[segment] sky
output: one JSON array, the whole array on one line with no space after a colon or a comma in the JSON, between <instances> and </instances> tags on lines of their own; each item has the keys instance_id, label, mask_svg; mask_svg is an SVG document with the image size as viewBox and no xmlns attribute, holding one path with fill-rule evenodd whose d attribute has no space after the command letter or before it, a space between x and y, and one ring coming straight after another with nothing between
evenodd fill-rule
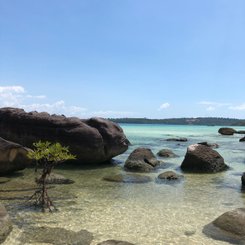
<instances>
[{"instance_id":1,"label":"sky","mask_svg":"<svg viewBox=\"0 0 245 245\"><path fill-rule=\"evenodd\" d=\"M114 117L136 117L159 118L186 117L218 117L245 118L245 0L239 0L97 0L0 0L0 107L18 107L30 111L34 110L85 118L96 116L109 118Z\"/></svg>"}]
</instances>

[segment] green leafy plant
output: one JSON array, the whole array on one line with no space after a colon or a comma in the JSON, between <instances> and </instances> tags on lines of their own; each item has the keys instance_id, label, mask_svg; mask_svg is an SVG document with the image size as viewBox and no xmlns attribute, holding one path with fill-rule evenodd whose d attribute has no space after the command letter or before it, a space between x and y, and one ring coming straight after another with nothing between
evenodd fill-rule
<instances>
[{"instance_id":1,"label":"green leafy plant","mask_svg":"<svg viewBox=\"0 0 245 245\"><path fill-rule=\"evenodd\" d=\"M76 159L76 157L70 153L68 147L64 147L59 143L51 143L47 141L44 142L40 141L33 144L34 150L29 152L28 155L29 158L36 161L36 167L35 171L37 171L37 168L40 167L42 168L42 172L41 176L37 180L38 188L35 192L30 199L35 199L35 205L41 206L43 211L47 208L50 212L54 209L55 211L56 209L47 193L46 180L47 177L51 172L56 165L65 161L68 160Z\"/></svg>"}]
</instances>

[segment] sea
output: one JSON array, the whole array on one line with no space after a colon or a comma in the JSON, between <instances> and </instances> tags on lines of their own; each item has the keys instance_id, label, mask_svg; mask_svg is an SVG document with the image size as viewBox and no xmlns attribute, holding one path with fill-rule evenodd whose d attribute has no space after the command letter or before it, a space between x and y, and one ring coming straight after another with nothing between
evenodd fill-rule
<instances>
[{"instance_id":1,"label":"sea","mask_svg":"<svg viewBox=\"0 0 245 245\"><path fill-rule=\"evenodd\" d=\"M54 186L48 190L59 212L44 213L28 204L28 197L33 191L35 174L33 169L26 169L11 177L5 178L0 178L0 200L6 207L14 223L14 229L3 245L32 244L42 244L29 241L21 242L21 237L25 230L35 226L60 227L74 231L84 229L92 233L94 237L91 245L95 245L103 241L111 239L127 241L139 245L211 245L229 244L229 242L216 240L206 236L203 232L203 228L223 213L237 208L244 207L245 201L245 194L241 187L241 176L245 169L245 143L238 140L245 135L222 136L218 132L219 126L167 125L127 124L120 124L131 144L126 152L114 158L112 164L92 167L64 167L55 169L54 172L74 180L75 184ZM116 183L103 180L105 176L117 174L125 174L124 163L131 152L138 147L150 148L154 154L163 149L170 149L180 157L173 158L159 158L163 163L160 168L153 172L141 174L151 177L152 181L147 183ZM215 149L223 156L226 164L230 167L228 171L212 174L184 173L179 169L189 145L205 141L218 144L219 148ZM183 180L174 184L157 182L157 175L168 170L172 170L184 176ZM188 138L188 142L178 142L166 141L167 138L182 137ZM244 127L234 127L238 130L244 130Z\"/></svg>"}]
</instances>

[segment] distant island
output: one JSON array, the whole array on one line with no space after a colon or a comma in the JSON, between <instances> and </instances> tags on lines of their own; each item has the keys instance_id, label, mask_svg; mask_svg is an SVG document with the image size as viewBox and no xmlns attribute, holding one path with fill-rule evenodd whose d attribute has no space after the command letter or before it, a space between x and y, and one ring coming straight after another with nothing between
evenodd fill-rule
<instances>
[{"instance_id":1,"label":"distant island","mask_svg":"<svg viewBox=\"0 0 245 245\"><path fill-rule=\"evenodd\" d=\"M180 125L197 125L218 126L245 126L245 119L226 118L212 117L198 117L196 118L178 118L158 119L138 118L107 118L110 120L117 123L123 123L142 124L159 124Z\"/></svg>"}]
</instances>

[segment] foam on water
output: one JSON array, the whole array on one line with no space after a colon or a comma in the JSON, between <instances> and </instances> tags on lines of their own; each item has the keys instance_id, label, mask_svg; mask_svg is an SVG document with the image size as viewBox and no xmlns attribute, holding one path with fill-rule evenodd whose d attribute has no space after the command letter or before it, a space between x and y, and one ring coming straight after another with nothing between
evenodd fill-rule
<instances>
[{"instance_id":1,"label":"foam on water","mask_svg":"<svg viewBox=\"0 0 245 245\"><path fill-rule=\"evenodd\" d=\"M21 199L17 204L15 200L3 200L9 211L16 225L14 230L4 244L19 244L18 239L25 228L29 226L43 226L61 227L76 231L86 229L94 234L93 245L101 241L111 239L124 240L141 245L188 244L192 245L207 244L228 244L227 242L217 241L207 237L202 232L203 227L224 212L240 207L244 207L245 197L241 190L241 173L245 171L244 158L245 143L237 142L241 135L229 136L220 136L217 132L219 127L143 125L122 125L124 130L132 145L126 153L116 158L122 164L133 149L140 146L149 147L156 153L163 148L170 148L181 157L166 160L167 169L178 171L188 145L204 141L220 144L220 148L217 149L231 169L225 172L213 174L184 174L184 181L173 185L160 184L155 181L159 173L165 170L147 174L152 178L152 182L141 184L127 184L107 182L101 179L109 174L124 173L123 164L95 169L69 169L65 170L57 169L56 172L62 174L76 182L72 185L60 186L50 189L50 193L56 191L56 204L59 208L59 212L51 214L44 214L31 209L21 208ZM23 175L1 185L7 190L11 188L14 182L27 183L34 178L33 169L26 169ZM187 137L189 142L169 142L165 140L171 137Z\"/></svg>"}]
</instances>

